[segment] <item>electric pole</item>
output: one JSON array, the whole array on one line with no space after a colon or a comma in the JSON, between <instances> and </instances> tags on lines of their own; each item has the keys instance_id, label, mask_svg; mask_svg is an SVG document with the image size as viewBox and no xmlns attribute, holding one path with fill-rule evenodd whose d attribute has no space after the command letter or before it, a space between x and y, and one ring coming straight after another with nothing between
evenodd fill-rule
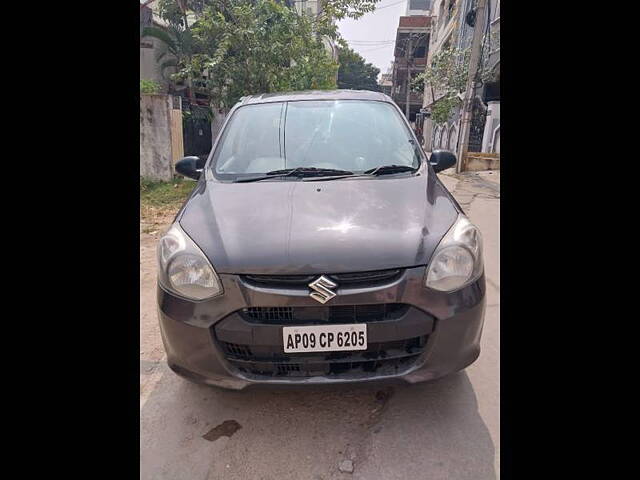
<instances>
[{"instance_id":1,"label":"electric pole","mask_svg":"<svg viewBox=\"0 0 640 480\"><path fill-rule=\"evenodd\" d=\"M482 44L482 39L485 20L484 15L486 0L478 0L471 50L468 73L468 77L463 106L461 124L461 140L459 150L458 161L456 165L456 172L461 173L464 161L465 162L468 149L471 121L473 100L475 89L475 81L479 66L480 55Z\"/></svg>"},{"instance_id":2,"label":"electric pole","mask_svg":"<svg viewBox=\"0 0 640 480\"><path fill-rule=\"evenodd\" d=\"M406 94L405 116L408 122L410 118L410 92L411 70L411 60L413 55L412 48L412 35L413 34L409 33L408 39L407 54L406 52L407 66Z\"/></svg>"}]
</instances>

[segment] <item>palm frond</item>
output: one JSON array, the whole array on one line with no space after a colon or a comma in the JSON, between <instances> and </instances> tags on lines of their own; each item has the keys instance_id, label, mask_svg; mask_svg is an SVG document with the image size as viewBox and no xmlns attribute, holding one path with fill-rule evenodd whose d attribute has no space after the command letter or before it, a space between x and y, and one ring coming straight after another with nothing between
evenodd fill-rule
<instances>
[{"instance_id":1,"label":"palm frond","mask_svg":"<svg viewBox=\"0 0 640 480\"><path fill-rule=\"evenodd\" d=\"M175 39L175 43L180 52L188 56L192 54L193 52L194 41L192 32L190 31L181 30L177 28L171 28L171 32L174 39Z\"/></svg>"},{"instance_id":2,"label":"palm frond","mask_svg":"<svg viewBox=\"0 0 640 480\"><path fill-rule=\"evenodd\" d=\"M143 31L143 37L147 36L159 39L166 44L170 51L175 52L177 49L175 41L173 37L167 32L163 29L156 27L146 27Z\"/></svg>"},{"instance_id":3,"label":"palm frond","mask_svg":"<svg viewBox=\"0 0 640 480\"><path fill-rule=\"evenodd\" d=\"M160 71L163 77L165 76L164 73L167 68L172 67L177 67L178 63L176 59L169 59L171 60L167 60L159 65Z\"/></svg>"},{"instance_id":4,"label":"palm frond","mask_svg":"<svg viewBox=\"0 0 640 480\"><path fill-rule=\"evenodd\" d=\"M172 55L174 54L167 49L165 49L159 53L156 57L156 62L160 63L159 62L166 56L168 55Z\"/></svg>"}]
</instances>

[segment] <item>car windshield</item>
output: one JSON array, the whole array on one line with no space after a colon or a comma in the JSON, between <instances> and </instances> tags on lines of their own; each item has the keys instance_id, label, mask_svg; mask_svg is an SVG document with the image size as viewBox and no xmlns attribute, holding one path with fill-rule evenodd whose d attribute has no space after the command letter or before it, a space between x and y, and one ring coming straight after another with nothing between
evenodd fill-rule
<instances>
[{"instance_id":1,"label":"car windshield","mask_svg":"<svg viewBox=\"0 0 640 480\"><path fill-rule=\"evenodd\" d=\"M216 174L224 178L239 178L281 170L297 168L331 169L359 173L386 165L398 165L416 168L420 165L420 152L396 108L385 102L353 100L326 100L322 101L297 101L249 105L238 108L229 121L214 154L213 163Z\"/></svg>"}]
</instances>

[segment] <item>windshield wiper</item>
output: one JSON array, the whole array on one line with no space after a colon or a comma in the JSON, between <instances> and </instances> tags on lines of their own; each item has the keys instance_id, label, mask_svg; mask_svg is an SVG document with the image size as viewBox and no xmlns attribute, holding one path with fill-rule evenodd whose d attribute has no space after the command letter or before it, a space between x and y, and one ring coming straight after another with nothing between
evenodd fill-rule
<instances>
[{"instance_id":1,"label":"windshield wiper","mask_svg":"<svg viewBox=\"0 0 640 480\"><path fill-rule=\"evenodd\" d=\"M404 172L413 172L417 170L415 167L404 165L394 165L384 165L370 169L365 171L364 174L373 175L375 176L380 175L390 174Z\"/></svg>"},{"instance_id":2,"label":"windshield wiper","mask_svg":"<svg viewBox=\"0 0 640 480\"><path fill-rule=\"evenodd\" d=\"M329 176L317 178L306 179L302 181L325 181L336 180L346 178L351 178L368 177L405 172L414 172L418 169L405 165L384 165L367 170L362 173L343 175Z\"/></svg>"},{"instance_id":3,"label":"windshield wiper","mask_svg":"<svg viewBox=\"0 0 640 480\"><path fill-rule=\"evenodd\" d=\"M235 181L235 183L243 183L259 181L268 179L285 177L289 176L308 177L312 177L332 175L353 175L353 172L346 170L312 167L295 167L297 168L276 170L270 171L263 175L254 177L242 178Z\"/></svg>"},{"instance_id":4,"label":"windshield wiper","mask_svg":"<svg viewBox=\"0 0 640 480\"><path fill-rule=\"evenodd\" d=\"M303 174L299 176L308 176L305 174L310 173L314 174L319 173L323 175L328 174L332 175L345 174L353 174L353 172L347 170L327 168L309 167L298 167L290 169L278 170L271 171L266 173L266 175L279 175L284 174L288 175Z\"/></svg>"},{"instance_id":5,"label":"windshield wiper","mask_svg":"<svg viewBox=\"0 0 640 480\"><path fill-rule=\"evenodd\" d=\"M325 180L334 180L344 178L375 176L405 172L415 172L417 168L405 165L397 165L384 165L367 170L360 174L354 174L354 172L345 170L313 167L298 167L290 169L273 170L263 175L254 177L242 178L235 181L237 183L243 183L254 182L268 179L292 176L305 177L309 177L309 180L302 180L307 182L312 178L316 178L320 181Z\"/></svg>"}]
</instances>

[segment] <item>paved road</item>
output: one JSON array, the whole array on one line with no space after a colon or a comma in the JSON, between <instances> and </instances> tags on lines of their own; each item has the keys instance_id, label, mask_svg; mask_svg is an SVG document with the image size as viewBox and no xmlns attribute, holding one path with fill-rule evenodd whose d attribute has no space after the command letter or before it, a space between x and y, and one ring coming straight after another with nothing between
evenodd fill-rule
<instances>
[{"instance_id":1,"label":"paved road","mask_svg":"<svg viewBox=\"0 0 640 480\"><path fill-rule=\"evenodd\" d=\"M499 253L499 172L461 175L442 175L442 179L483 234L488 290L487 310L480 358L465 371L427 384L408 385L404 384L273 388L255 387L238 392L220 390L187 382L174 375L165 365L155 312L155 235L141 234L141 337L140 458L142 479L258 479L262 480L379 479L481 480L499 478L499 379L499 316L500 294ZM341 473L339 463L345 460L353 461L354 473Z\"/></svg>"}]
</instances>

